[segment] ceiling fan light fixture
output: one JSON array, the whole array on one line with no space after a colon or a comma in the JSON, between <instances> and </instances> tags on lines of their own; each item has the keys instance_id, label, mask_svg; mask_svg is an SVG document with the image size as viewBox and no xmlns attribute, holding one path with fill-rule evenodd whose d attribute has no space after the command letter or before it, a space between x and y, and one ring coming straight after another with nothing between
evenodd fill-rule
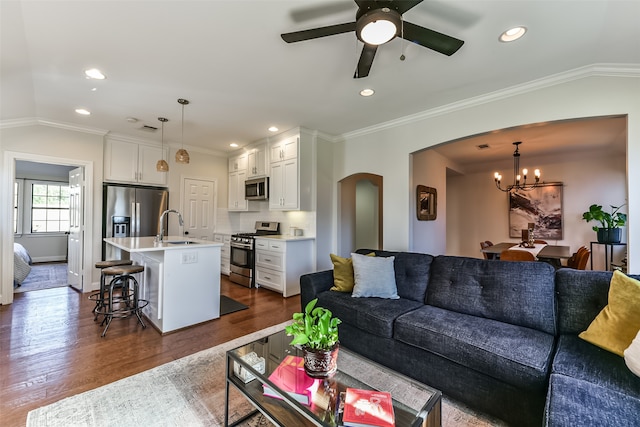
<instances>
[{"instance_id":1,"label":"ceiling fan light fixture","mask_svg":"<svg viewBox=\"0 0 640 427\"><path fill-rule=\"evenodd\" d=\"M518 26L505 30L499 37L499 41L504 42L511 42L516 40L522 37L527 32L527 28L523 26Z\"/></svg>"},{"instance_id":2,"label":"ceiling fan light fixture","mask_svg":"<svg viewBox=\"0 0 640 427\"><path fill-rule=\"evenodd\" d=\"M358 39L365 43L372 45L380 45L388 42L397 36L401 23L401 15L394 10L387 8L381 8L367 12L358 19L356 25L356 32Z\"/></svg>"}]
</instances>

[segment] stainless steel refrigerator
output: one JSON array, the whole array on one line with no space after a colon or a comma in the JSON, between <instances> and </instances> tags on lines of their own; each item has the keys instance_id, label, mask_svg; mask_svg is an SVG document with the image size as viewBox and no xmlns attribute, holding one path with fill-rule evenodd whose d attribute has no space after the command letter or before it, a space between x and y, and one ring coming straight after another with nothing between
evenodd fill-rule
<instances>
[{"instance_id":1,"label":"stainless steel refrigerator","mask_svg":"<svg viewBox=\"0 0 640 427\"><path fill-rule=\"evenodd\" d=\"M168 207L168 192L165 188L153 187L142 187L138 186L103 184L103 237L133 237L154 236L158 234L160 216ZM102 260L117 259L129 259L129 254L102 242ZM167 224L163 233L167 235Z\"/></svg>"}]
</instances>

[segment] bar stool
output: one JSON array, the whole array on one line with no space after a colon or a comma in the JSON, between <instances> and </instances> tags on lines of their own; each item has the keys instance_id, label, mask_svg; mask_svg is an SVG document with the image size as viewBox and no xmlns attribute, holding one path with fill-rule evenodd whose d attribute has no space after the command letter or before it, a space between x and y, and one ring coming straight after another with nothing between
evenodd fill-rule
<instances>
[{"instance_id":1,"label":"bar stool","mask_svg":"<svg viewBox=\"0 0 640 427\"><path fill-rule=\"evenodd\" d=\"M104 318L101 325L107 324L101 336L105 336L113 318L127 318L134 313L142 327L147 328L141 317L141 311L149 302L139 298L139 288L138 281L133 275L144 271L144 266L140 265L123 265L104 268L102 271L105 277L113 276L106 287L103 306L96 313L103 314Z\"/></svg>"},{"instance_id":2,"label":"bar stool","mask_svg":"<svg viewBox=\"0 0 640 427\"><path fill-rule=\"evenodd\" d=\"M98 312L104 305L104 296L106 289L105 275L103 274L103 270L109 267L127 265L132 265L133 261L131 260L105 260L96 262L95 267L101 269L100 287L99 291L93 293L89 295L89 300L95 301L95 305L92 311L94 314L94 321L97 320Z\"/></svg>"}]
</instances>

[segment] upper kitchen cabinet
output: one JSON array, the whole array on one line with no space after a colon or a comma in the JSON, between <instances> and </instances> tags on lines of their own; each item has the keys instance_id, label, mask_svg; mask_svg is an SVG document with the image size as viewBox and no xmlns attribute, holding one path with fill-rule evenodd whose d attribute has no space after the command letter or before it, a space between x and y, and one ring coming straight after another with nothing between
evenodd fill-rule
<instances>
[{"instance_id":1,"label":"upper kitchen cabinet","mask_svg":"<svg viewBox=\"0 0 640 427\"><path fill-rule=\"evenodd\" d=\"M254 178L263 177L267 175L267 145L266 141L261 143L257 144L252 148L247 151L247 178L250 179Z\"/></svg>"},{"instance_id":2,"label":"upper kitchen cabinet","mask_svg":"<svg viewBox=\"0 0 640 427\"><path fill-rule=\"evenodd\" d=\"M104 169L104 180L107 181L154 185L166 186L167 182L167 172L157 172L156 167L157 161L163 158L168 159L168 151L156 146L128 140L116 139L112 137L107 137L105 144Z\"/></svg>"},{"instance_id":3,"label":"upper kitchen cabinet","mask_svg":"<svg viewBox=\"0 0 640 427\"><path fill-rule=\"evenodd\" d=\"M228 181L229 185L228 194L228 209L231 211L248 211L248 205L244 193L245 187L244 183L247 178L247 156L245 152L243 154L229 158L229 177Z\"/></svg>"},{"instance_id":4,"label":"upper kitchen cabinet","mask_svg":"<svg viewBox=\"0 0 640 427\"><path fill-rule=\"evenodd\" d=\"M313 210L313 192L312 181L314 169L314 157L316 141L315 135L301 128L284 133L272 139L270 143L270 187L269 206L270 210L292 211L297 210Z\"/></svg>"}]
</instances>

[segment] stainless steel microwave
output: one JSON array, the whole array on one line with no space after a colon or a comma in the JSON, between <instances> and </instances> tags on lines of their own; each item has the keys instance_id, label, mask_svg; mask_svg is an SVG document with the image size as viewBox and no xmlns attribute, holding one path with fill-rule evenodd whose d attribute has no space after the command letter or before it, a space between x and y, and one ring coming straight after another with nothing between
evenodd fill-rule
<instances>
[{"instance_id":1,"label":"stainless steel microwave","mask_svg":"<svg viewBox=\"0 0 640 427\"><path fill-rule=\"evenodd\" d=\"M248 180L245 181L245 200L267 200L269 195L269 180L268 176L263 178L260 178Z\"/></svg>"}]
</instances>

